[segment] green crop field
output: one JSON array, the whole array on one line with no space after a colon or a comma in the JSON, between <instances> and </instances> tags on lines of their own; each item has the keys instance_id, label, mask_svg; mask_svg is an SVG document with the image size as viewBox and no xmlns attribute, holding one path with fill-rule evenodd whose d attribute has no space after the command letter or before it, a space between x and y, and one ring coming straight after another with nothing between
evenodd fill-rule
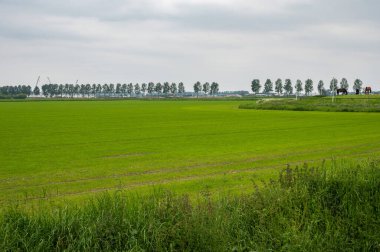
<instances>
[{"instance_id":1,"label":"green crop field","mask_svg":"<svg viewBox=\"0 0 380 252\"><path fill-rule=\"evenodd\" d=\"M364 158L378 155L380 151L380 113L350 113L303 111L272 111L239 109L240 101L218 101L186 100L174 101L152 100L119 100L115 101L56 101L0 102L0 205L5 206L16 203L29 205L42 201L51 203L82 199L101 192L120 190L143 193L154 188L166 188L181 193L195 193L206 190L213 192L223 191L240 192L252 189L252 182L277 177L279 169L289 164L320 163L323 159L340 158Z\"/></svg>"}]
</instances>

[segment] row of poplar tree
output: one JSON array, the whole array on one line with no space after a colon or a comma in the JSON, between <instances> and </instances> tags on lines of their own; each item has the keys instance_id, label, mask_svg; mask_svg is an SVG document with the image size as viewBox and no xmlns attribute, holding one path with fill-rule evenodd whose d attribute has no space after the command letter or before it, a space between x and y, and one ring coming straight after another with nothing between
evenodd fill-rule
<instances>
[{"instance_id":1,"label":"row of poplar tree","mask_svg":"<svg viewBox=\"0 0 380 252\"><path fill-rule=\"evenodd\" d=\"M314 88L314 83L312 79L307 79L304 84L301 80L298 79L293 87L292 81L289 79L285 79L284 83L280 78L275 81L274 86L270 79L267 79L263 87L263 93L268 94L272 93L273 91L279 94L292 95L294 92L299 95L304 91L305 95L309 95L313 92ZM325 84L321 79L317 85L317 90L320 95L324 95L328 93L335 93L338 88L338 83L340 86L340 88L345 88L348 92L349 84L346 78L342 78L340 82L334 77L330 82L329 89L325 89ZM254 93L260 93L261 88L260 79L254 79L251 84L251 88ZM363 89L362 88L363 83L360 79L356 79L354 82L352 87L354 91Z\"/></svg>"},{"instance_id":2,"label":"row of poplar tree","mask_svg":"<svg viewBox=\"0 0 380 252\"><path fill-rule=\"evenodd\" d=\"M162 83L164 84L158 83L149 82L148 84L146 83L138 84L140 83L132 84L133 83L125 84L91 84L74 84L59 84L48 84L42 85L41 90L42 95L46 97L84 97L96 97L100 96L107 97L135 97L149 95L162 95L160 94L169 95L181 95L185 93L185 88L183 83L181 82L177 84L173 83L169 84L168 82ZM40 92L37 86L34 90L34 95L40 95Z\"/></svg>"},{"instance_id":3,"label":"row of poplar tree","mask_svg":"<svg viewBox=\"0 0 380 252\"><path fill-rule=\"evenodd\" d=\"M158 96L163 95L167 96L172 95L176 96L177 95L182 96L185 92L185 86L181 81L179 84L166 82L162 84L150 82L149 83L135 84L130 83L128 84L91 84L45 84L40 87L36 86L33 90L30 86L23 85L15 86L6 86L0 87L0 95L12 97L19 95L31 96L32 94L37 96L42 95L46 97L87 97L96 97L100 96L111 97L135 97L148 95L152 96L156 95ZM219 90L219 84L215 82L211 83L207 82L202 85L199 81L194 84L194 93L198 96L199 94L216 95Z\"/></svg>"},{"instance_id":4,"label":"row of poplar tree","mask_svg":"<svg viewBox=\"0 0 380 252\"><path fill-rule=\"evenodd\" d=\"M0 98L1 96L8 97L13 97L18 95L29 96L32 94L32 89L30 86L26 85L19 85L15 86L0 86Z\"/></svg>"}]
</instances>

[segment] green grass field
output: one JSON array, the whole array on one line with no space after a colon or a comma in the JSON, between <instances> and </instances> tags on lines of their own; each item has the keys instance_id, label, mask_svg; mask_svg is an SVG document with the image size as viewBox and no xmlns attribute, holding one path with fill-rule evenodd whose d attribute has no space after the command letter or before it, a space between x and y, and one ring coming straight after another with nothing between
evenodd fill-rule
<instances>
[{"instance_id":1,"label":"green grass field","mask_svg":"<svg viewBox=\"0 0 380 252\"><path fill-rule=\"evenodd\" d=\"M222 191L241 192L252 189L252 182L277 177L279 170L287 164L317 163L324 159L339 158L364 158L378 155L380 151L380 113L354 113L246 110L238 108L242 101L205 101L187 100L179 101L137 100L113 101L56 101L0 102L0 205L7 206L15 203L29 205L42 201L51 203L83 199L101 192L119 190L144 193L155 187L167 188L178 193L196 193L206 190L213 192Z\"/></svg>"}]
</instances>

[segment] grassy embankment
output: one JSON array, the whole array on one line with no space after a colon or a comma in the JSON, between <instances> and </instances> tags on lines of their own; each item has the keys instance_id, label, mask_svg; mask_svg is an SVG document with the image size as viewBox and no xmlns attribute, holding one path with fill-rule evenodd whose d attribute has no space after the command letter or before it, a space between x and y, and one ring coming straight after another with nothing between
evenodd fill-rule
<instances>
[{"instance_id":1,"label":"grassy embankment","mask_svg":"<svg viewBox=\"0 0 380 252\"><path fill-rule=\"evenodd\" d=\"M112 196L106 195L98 196L89 204L80 207L72 206L55 210L41 210L33 214L17 209L7 210L0 220L0 251L26 250L31 251L127 251L281 251L380 251L380 168L379 161L374 160L370 162L333 162L329 165L314 168L305 166L293 169L289 168L283 171L278 179L258 188L247 194L215 197L211 197L210 192L204 191L195 202L187 196L179 196L166 192L158 192L148 197L127 196L120 192Z\"/></svg>"},{"instance_id":2,"label":"grassy embankment","mask_svg":"<svg viewBox=\"0 0 380 252\"><path fill-rule=\"evenodd\" d=\"M206 189L212 192L227 191L235 193L252 190L251 181L266 181L275 177L279 170L289 164L311 163L334 157L352 158L374 156L380 154L380 113L339 113L247 110L237 109L241 101L90 101L0 102L0 208L13 204L24 205L27 209L33 205L40 206L40 201L50 204L69 204L73 201L82 201L89 196L106 191L124 190L130 192L149 193L152 186L168 189L180 194L185 193L196 195Z\"/></svg>"},{"instance_id":3,"label":"grassy embankment","mask_svg":"<svg viewBox=\"0 0 380 252\"><path fill-rule=\"evenodd\" d=\"M244 109L273 110L281 110L304 111L314 111L337 112L380 112L380 95L360 96L351 96L337 96L333 101L332 97L302 97L297 100L293 98L282 98L262 99L254 102L244 103L239 106L239 108Z\"/></svg>"}]
</instances>

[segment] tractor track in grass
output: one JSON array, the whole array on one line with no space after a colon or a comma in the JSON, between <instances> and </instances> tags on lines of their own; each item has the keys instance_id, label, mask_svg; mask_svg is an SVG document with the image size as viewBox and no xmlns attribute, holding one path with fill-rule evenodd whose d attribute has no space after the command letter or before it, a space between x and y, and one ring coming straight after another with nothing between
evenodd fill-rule
<instances>
[{"instance_id":1,"label":"tractor track in grass","mask_svg":"<svg viewBox=\"0 0 380 252\"><path fill-rule=\"evenodd\" d=\"M118 174L114 174L107 176L100 176L87 178L67 180L61 181L54 181L45 183L31 184L24 184L7 187L0 187L0 189L5 190L9 190L16 189L22 187L39 187L52 185L56 185L68 183L74 183L86 181L92 181L108 179L112 179L131 176L136 176L150 174L156 174L178 172L195 169L213 167L231 165L235 165L258 161L272 160L275 159L287 157L292 157L307 154L311 151L300 151L298 152L282 154L271 156L269 160L267 155L262 155L251 158L235 161L229 161L217 163L211 163L199 164L188 166L184 166L171 169L162 169L141 171L129 172ZM348 150L360 147L366 146L369 144L360 144L355 146L345 147L335 147L327 149L325 148L321 148L314 150L314 153L318 153L329 151L344 150ZM35 178L39 178L37 175L32 177L24 177L20 178L14 177L10 179L4 179L0 181L4 183L18 180L27 181L31 181Z\"/></svg>"},{"instance_id":2,"label":"tractor track in grass","mask_svg":"<svg viewBox=\"0 0 380 252\"><path fill-rule=\"evenodd\" d=\"M194 170L197 169L209 168L221 166L240 165L253 162L285 158L308 154L311 151L301 151L299 152L291 153L291 156L289 153L278 155L273 156L269 159L265 156L258 156L254 158L250 158L237 161L229 161L217 163L202 164L198 164L190 166L185 166L172 169L163 169L129 172L118 174L114 174L107 176L101 176L86 178L68 180L34 184L22 184L13 186L5 187L0 188L2 190L14 190L22 188L25 189L30 188L41 187L45 187L57 185L70 184L85 182L90 181L97 181L111 179L117 179L135 176L139 176L157 174L166 174L175 173ZM347 150L354 149L360 147L366 146L369 144L362 144L349 147L336 147L327 149L323 148L313 151L314 154L328 151L341 150ZM373 149L358 153L360 155L380 151L380 149ZM24 178L19 179L23 181L32 181L34 177ZM15 178L11 180L0 180L2 182L8 182L18 180ZM348 157L348 155L338 156L341 157Z\"/></svg>"},{"instance_id":3,"label":"tractor track in grass","mask_svg":"<svg viewBox=\"0 0 380 252\"><path fill-rule=\"evenodd\" d=\"M113 143L124 143L122 144L131 143L144 142L148 140L165 140L168 138L165 136L152 136L148 137L144 137L127 139L115 141L115 140L90 141L88 141L77 143L60 143L59 145L55 144L40 145L36 146L31 146L30 150L15 150L9 151L11 155L18 154L30 154L45 150L50 148L50 149L66 147L75 146L82 146L84 147L90 145ZM184 134L176 135L172 135L171 137L179 139L180 138L187 138L192 137L197 138L211 136L226 136L230 135L253 134L257 134L249 130L238 130L240 131L224 132L220 132L204 134L190 134L182 135ZM289 127L282 127L274 129L269 130L264 128L260 129L260 133L269 133L287 131L291 130L296 131L300 129L309 129L318 128L318 125L312 125L314 126L309 126ZM340 123L338 124L334 124L334 126L345 126L345 123ZM361 123L357 122L358 127L363 124L365 125L367 123Z\"/></svg>"},{"instance_id":4,"label":"tractor track in grass","mask_svg":"<svg viewBox=\"0 0 380 252\"><path fill-rule=\"evenodd\" d=\"M61 198L70 196L89 195L97 193L110 191L130 189L138 187L158 185L163 185L168 184L174 182L182 182L198 180L198 179L211 178L220 175L233 175L254 172L259 170L274 169L283 168L289 165L294 166L301 165L305 163L312 163L321 162L325 160L329 160L330 161L339 158L344 158L349 156L341 155L343 156L338 156L327 158L304 160L297 161L274 165L265 166L257 167L250 167L242 169L237 170L221 171L213 172L208 174L198 175L191 175L178 178L163 179L155 181L148 181L132 183L128 185L123 185L107 187L97 188L89 190L82 191L61 193L53 194L49 194L45 196L35 197L29 197L22 199L16 199L12 200L12 203L23 202L28 202L38 200L48 200L56 198ZM365 155L370 153L374 153L380 150L380 149L373 151L362 152L354 155L350 155L350 157L366 157ZM4 205L10 205L8 202L11 200L0 200Z\"/></svg>"}]
</instances>

